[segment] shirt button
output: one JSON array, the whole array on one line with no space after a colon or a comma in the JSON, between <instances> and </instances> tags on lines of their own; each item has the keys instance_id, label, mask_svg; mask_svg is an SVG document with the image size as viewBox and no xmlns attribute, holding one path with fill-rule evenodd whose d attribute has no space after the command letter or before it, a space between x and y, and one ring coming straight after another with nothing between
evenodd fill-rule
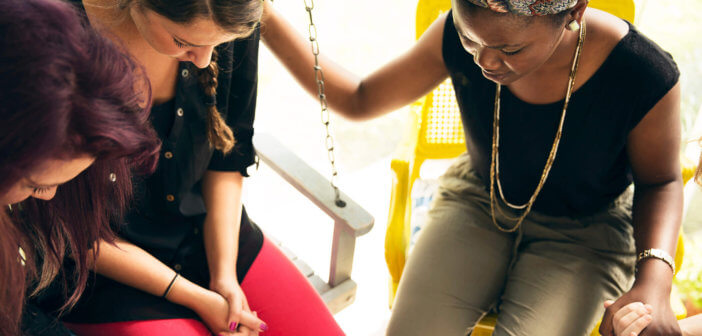
<instances>
[{"instance_id":1,"label":"shirt button","mask_svg":"<svg viewBox=\"0 0 702 336\"><path fill-rule=\"evenodd\" d=\"M178 264L175 264L174 266L174 270L177 271L181 271L182 269L182 265Z\"/></svg>"},{"instance_id":2,"label":"shirt button","mask_svg":"<svg viewBox=\"0 0 702 336\"><path fill-rule=\"evenodd\" d=\"M182 108L178 108L176 112L177 116L182 117L184 114L184 110Z\"/></svg>"},{"instance_id":3,"label":"shirt button","mask_svg":"<svg viewBox=\"0 0 702 336\"><path fill-rule=\"evenodd\" d=\"M164 153L164 157L167 159L169 159L173 158L173 156L172 152L169 151Z\"/></svg>"},{"instance_id":4,"label":"shirt button","mask_svg":"<svg viewBox=\"0 0 702 336\"><path fill-rule=\"evenodd\" d=\"M182 77L187 78L189 75L189 70L185 69L184 68L181 72Z\"/></svg>"},{"instance_id":5,"label":"shirt button","mask_svg":"<svg viewBox=\"0 0 702 336\"><path fill-rule=\"evenodd\" d=\"M176 199L175 198L174 195L170 194L169 193L166 197L167 201L172 202Z\"/></svg>"}]
</instances>

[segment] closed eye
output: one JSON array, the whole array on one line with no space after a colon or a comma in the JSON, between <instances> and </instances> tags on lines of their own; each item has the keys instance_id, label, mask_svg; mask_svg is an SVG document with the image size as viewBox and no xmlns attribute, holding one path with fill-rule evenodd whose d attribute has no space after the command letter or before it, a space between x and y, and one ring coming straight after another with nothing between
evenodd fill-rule
<instances>
[{"instance_id":1,"label":"closed eye","mask_svg":"<svg viewBox=\"0 0 702 336\"><path fill-rule=\"evenodd\" d=\"M183 43L174 38L173 40L175 45L179 48L185 48L186 46L187 45Z\"/></svg>"},{"instance_id":2,"label":"closed eye","mask_svg":"<svg viewBox=\"0 0 702 336\"><path fill-rule=\"evenodd\" d=\"M37 187L33 188L33 193L36 194L41 194L46 192L50 189L47 187Z\"/></svg>"},{"instance_id":3,"label":"closed eye","mask_svg":"<svg viewBox=\"0 0 702 336\"><path fill-rule=\"evenodd\" d=\"M520 50L512 51L504 51L503 49L502 53L506 55L513 56L511 55L515 55L522 51L522 49L518 49Z\"/></svg>"}]
</instances>

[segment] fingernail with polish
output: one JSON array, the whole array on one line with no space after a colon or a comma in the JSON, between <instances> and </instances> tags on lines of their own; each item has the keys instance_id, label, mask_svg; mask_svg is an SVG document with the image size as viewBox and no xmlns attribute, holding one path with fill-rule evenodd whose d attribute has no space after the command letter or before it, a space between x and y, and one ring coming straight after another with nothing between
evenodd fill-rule
<instances>
[{"instance_id":1,"label":"fingernail with polish","mask_svg":"<svg viewBox=\"0 0 702 336\"><path fill-rule=\"evenodd\" d=\"M230 330L233 331L235 330L237 326L237 322L232 322L229 327Z\"/></svg>"},{"instance_id":2,"label":"fingernail with polish","mask_svg":"<svg viewBox=\"0 0 702 336\"><path fill-rule=\"evenodd\" d=\"M266 324L264 323L263 323L260 325L260 329L265 332L265 330L266 332L268 328Z\"/></svg>"}]
</instances>

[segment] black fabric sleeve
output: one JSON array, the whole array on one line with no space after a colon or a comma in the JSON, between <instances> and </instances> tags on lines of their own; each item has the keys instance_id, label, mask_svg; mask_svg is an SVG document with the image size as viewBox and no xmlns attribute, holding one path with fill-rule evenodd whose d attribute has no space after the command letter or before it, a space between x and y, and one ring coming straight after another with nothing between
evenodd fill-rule
<instances>
[{"instance_id":1,"label":"black fabric sleeve","mask_svg":"<svg viewBox=\"0 0 702 336\"><path fill-rule=\"evenodd\" d=\"M232 152L226 155L219 151L215 151L208 167L209 170L224 171L238 171L244 176L249 176L245 170L255 162L255 152L252 142L254 132L253 127L256 106L257 90L258 56L260 33L257 27L252 35L246 38L233 42L233 62L229 69L222 69L226 71L231 71L231 79L228 97L228 106L226 106L226 122L232 129L236 140L236 144Z\"/></svg>"},{"instance_id":2,"label":"black fabric sleeve","mask_svg":"<svg viewBox=\"0 0 702 336\"><path fill-rule=\"evenodd\" d=\"M633 109L629 118L628 129L632 131L646 115L679 81L680 73L676 63L671 55L630 25L631 33L622 45L622 52L618 54L616 62L619 66L621 73L625 75L626 86L629 91L624 97L629 97Z\"/></svg>"}]
</instances>

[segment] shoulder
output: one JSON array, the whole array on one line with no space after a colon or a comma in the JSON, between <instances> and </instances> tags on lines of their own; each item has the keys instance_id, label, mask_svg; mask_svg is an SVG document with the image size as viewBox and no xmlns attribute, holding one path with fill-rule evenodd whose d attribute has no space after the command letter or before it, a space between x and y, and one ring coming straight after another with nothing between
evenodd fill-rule
<instances>
[{"instance_id":1,"label":"shoulder","mask_svg":"<svg viewBox=\"0 0 702 336\"><path fill-rule=\"evenodd\" d=\"M630 32L629 26L625 21L605 12L592 8L588 8L585 14L584 20L586 24L587 34L583 52L582 63L583 68L589 68L592 73L598 70L607 61L611 54L615 49Z\"/></svg>"},{"instance_id":2,"label":"shoulder","mask_svg":"<svg viewBox=\"0 0 702 336\"><path fill-rule=\"evenodd\" d=\"M665 51L657 44L638 31L635 26L610 14L594 9L589 9L586 16L587 24L588 40L591 45L587 54L582 55L591 65L601 71L612 92L626 93L636 100L638 110L648 111L678 82L680 74L677 66L671 55Z\"/></svg>"},{"instance_id":3,"label":"shoulder","mask_svg":"<svg viewBox=\"0 0 702 336\"><path fill-rule=\"evenodd\" d=\"M632 25L610 14L594 9L588 9L587 19L589 40L592 45L588 57L596 62L600 60L623 75L629 74L639 76L649 76L653 79L674 81L667 86L672 87L679 74L676 64L671 55L654 42L645 36Z\"/></svg>"}]
</instances>

